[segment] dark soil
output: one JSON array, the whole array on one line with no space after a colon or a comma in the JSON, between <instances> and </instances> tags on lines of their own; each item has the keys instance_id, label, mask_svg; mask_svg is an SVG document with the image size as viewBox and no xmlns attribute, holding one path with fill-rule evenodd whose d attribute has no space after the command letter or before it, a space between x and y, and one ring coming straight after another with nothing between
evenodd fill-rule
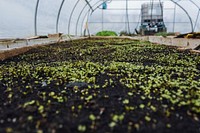
<instances>
[{"instance_id":1,"label":"dark soil","mask_svg":"<svg viewBox=\"0 0 200 133\"><path fill-rule=\"evenodd\" d=\"M200 55L191 54L189 51L183 52L177 51L175 47L170 47L152 44L145 42L117 39L105 39L87 40L82 40L44 46L30 50L25 53L0 62L0 133L12 133L76 133L80 132L93 133L177 133L200 133Z\"/></svg>"}]
</instances>

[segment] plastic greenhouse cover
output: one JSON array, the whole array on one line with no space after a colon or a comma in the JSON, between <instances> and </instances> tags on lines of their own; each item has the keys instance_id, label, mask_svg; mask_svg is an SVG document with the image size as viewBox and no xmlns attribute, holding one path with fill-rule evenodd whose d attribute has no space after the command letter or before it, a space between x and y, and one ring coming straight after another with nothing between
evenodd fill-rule
<instances>
[{"instance_id":1,"label":"plastic greenhouse cover","mask_svg":"<svg viewBox=\"0 0 200 133\"><path fill-rule=\"evenodd\" d=\"M59 32L67 34L78 35L82 35L83 31L86 26L86 21L89 22L88 26L90 33L94 34L99 31L104 30L113 30L117 32L123 31L129 29L132 33L140 24L140 12L142 3L157 2L163 2L164 8L163 12L164 16L164 22L168 29L168 32L189 32L193 30L195 31L199 31L200 25L199 21L200 5L200 0L55 0L0 0L0 38L6 38L27 37L36 35L44 35ZM103 2L107 2L107 9L103 10L101 5ZM37 2L38 2L37 14L35 14Z\"/></svg>"}]
</instances>

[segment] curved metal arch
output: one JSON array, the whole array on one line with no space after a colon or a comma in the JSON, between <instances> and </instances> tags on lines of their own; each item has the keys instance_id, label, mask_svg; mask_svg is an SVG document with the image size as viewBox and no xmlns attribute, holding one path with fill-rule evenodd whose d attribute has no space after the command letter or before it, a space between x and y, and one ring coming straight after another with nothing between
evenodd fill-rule
<instances>
[{"instance_id":1,"label":"curved metal arch","mask_svg":"<svg viewBox=\"0 0 200 133\"><path fill-rule=\"evenodd\" d=\"M177 6L178 5L174 4L175 6L174 7L173 20L173 29L172 27L174 33L175 31L175 27L176 15Z\"/></svg>"},{"instance_id":2,"label":"curved metal arch","mask_svg":"<svg viewBox=\"0 0 200 133\"><path fill-rule=\"evenodd\" d=\"M200 14L200 10L199 8L198 13L195 23L194 28L194 32L195 30L196 29L199 18Z\"/></svg>"},{"instance_id":3,"label":"curved metal arch","mask_svg":"<svg viewBox=\"0 0 200 133\"><path fill-rule=\"evenodd\" d=\"M163 17L163 5L161 1L162 0L159 0L159 2L161 9L161 14Z\"/></svg>"},{"instance_id":4,"label":"curved metal arch","mask_svg":"<svg viewBox=\"0 0 200 133\"><path fill-rule=\"evenodd\" d=\"M199 7L193 0L188 0L195 5L198 9L200 9L200 5Z\"/></svg>"},{"instance_id":5,"label":"curved metal arch","mask_svg":"<svg viewBox=\"0 0 200 133\"><path fill-rule=\"evenodd\" d=\"M93 7L96 6L93 10L90 15L92 15L93 12L96 11L99 8L99 6L101 6L103 3L102 0L99 0L98 3L96 3L93 5ZM81 25L81 29L80 30L81 30L81 36L82 36L82 29L84 24L84 21L89 12L90 12L90 9L86 12L86 14L84 15L83 20ZM98 4L99 2L101 2L100 4ZM106 0L106 1L109 1L109 0ZM98 6L96 6L98 4Z\"/></svg>"},{"instance_id":6,"label":"curved metal arch","mask_svg":"<svg viewBox=\"0 0 200 133\"><path fill-rule=\"evenodd\" d=\"M80 1L81 0L78 0L74 6L71 12L70 17L68 23L68 34L70 34L71 19L73 14L75 10L75 9Z\"/></svg>"},{"instance_id":7,"label":"curved metal arch","mask_svg":"<svg viewBox=\"0 0 200 133\"><path fill-rule=\"evenodd\" d=\"M128 0L126 0L126 17L127 25L128 33L130 33L130 26L129 19L128 6Z\"/></svg>"},{"instance_id":8,"label":"curved metal arch","mask_svg":"<svg viewBox=\"0 0 200 133\"><path fill-rule=\"evenodd\" d=\"M195 24L195 27L193 27L193 23L191 18L188 12L179 4L173 0L169 0L171 1L178 6L185 12L189 19L190 20L192 32L194 32L194 28L196 27L196 24L198 20L198 16ZM34 25L35 35L37 35L37 18L39 3L40 0L37 0L36 6L35 9L35 16ZM80 1L81 0L78 0L73 8L72 12L71 12L69 21L68 26L68 35L70 32L70 26L71 20L73 13L74 12L76 7ZM58 25L60 15L61 9L62 11L62 7L63 5L65 0L63 0L60 7L57 18L57 24L55 25ZM94 9L93 10L91 13L92 14L103 2ZM83 21L84 21L86 16L89 11L90 13L90 10L89 10L84 17ZM81 30L82 32L83 23L82 21L82 25ZM200 7L199 9L199 13L200 13ZM194 1L189 0L192 2ZM197 3L192 3L195 4ZM110 0L106 0L108 1ZM199 14L197 15L199 16Z\"/></svg>"},{"instance_id":9,"label":"curved metal arch","mask_svg":"<svg viewBox=\"0 0 200 133\"><path fill-rule=\"evenodd\" d=\"M88 4L86 3L79 14L76 24L76 29L75 34L77 37L77 29L78 23L83 11L84 11ZM93 0L88 1L91 2Z\"/></svg>"},{"instance_id":10,"label":"curved metal arch","mask_svg":"<svg viewBox=\"0 0 200 133\"><path fill-rule=\"evenodd\" d=\"M78 0L73 8L71 13L70 16L68 24L68 34L70 34L70 31L71 19L76 7L80 1L81 0ZM85 0L86 4L89 6L92 11L93 11L93 9L89 2L87 1L89 0Z\"/></svg>"},{"instance_id":11,"label":"curved metal arch","mask_svg":"<svg viewBox=\"0 0 200 133\"><path fill-rule=\"evenodd\" d=\"M192 20L189 14L179 3L172 0L169 1L171 1L176 5L179 7L185 12L189 19L191 25L191 29L193 33L194 31L194 29ZM87 15L87 14L89 11L85 14L83 21L82 20L81 33L82 33L83 23L83 22L85 19ZM91 13L92 14L102 3L96 7ZM81 35L82 35L82 34L81 34Z\"/></svg>"},{"instance_id":12,"label":"curved metal arch","mask_svg":"<svg viewBox=\"0 0 200 133\"><path fill-rule=\"evenodd\" d=\"M200 12L200 6L199 6L192 0L188 0L195 5L198 9L198 13L195 21L194 30L195 31L197 23L199 18Z\"/></svg>"},{"instance_id":13,"label":"curved metal arch","mask_svg":"<svg viewBox=\"0 0 200 133\"><path fill-rule=\"evenodd\" d=\"M179 7L185 12L189 19L191 25L191 29L192 31L190 32L194 32L193 23L191 18L189 14L185 9L185 8L182 7L179 3L174 1L175 0L169 0L171 1Z\"/></svg>"},{"instance_id":14,"label":"curved metal arch","mask_svg":"<svg viewBox=\"0 0 200 133\"><path fill-rule=\"evenodd\" d=\"M81 16L83 12L87 6L87 4L86 4L81 11L81 12L78 17L76 24L76 36L78 32L78 24ZM96 2L92 7L96 5L97 4L103 0L100 0ZM91 1L92 1L93 0L91 0ZM87 12L88 12L88 11L87 10Z\"/></svg>"},{"instance_id":15,"label":"curved metal arch","mask_svg":"<svg viewBox=\"0 0 200 133\"><path fill-rule=\"evenodd\" d=\"M35 36L37 35L37 15L39 4L39 0L37 0L35 10L34 24L34 28Z\"/></svg>"},{"instance_id":16,"label":"curved metal arch","mask_svg":"<svg viewBox=\"0 0 200 133\"><path fill-rule=\"evenodd\" d=\"M81 34L82 37L83 35L82 34L82 30L84 26L84 22L85 18L89 15L90 11L90 9L89 9L84 16L82 22L80 30ZM90 13L90 15L91 15L91 14Z\"/></svg>"},{"instance_id":17,"label":"curved metal arch","mask_svg":"<svg viewBox=\"0 0 200 133\"><path fill-rule=\"evenodd\" d=\"M57 17L56 24L56 33L58 33L58 25L60 17L60 14L65 1L66 0L62 0L61 5L60 5Z\"/></svg>"}]
</instances>

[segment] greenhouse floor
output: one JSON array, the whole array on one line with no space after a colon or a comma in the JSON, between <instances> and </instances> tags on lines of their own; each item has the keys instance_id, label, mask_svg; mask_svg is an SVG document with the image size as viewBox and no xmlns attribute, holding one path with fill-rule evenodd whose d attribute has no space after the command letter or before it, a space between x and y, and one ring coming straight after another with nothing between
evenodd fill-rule
<instances>
[{"instance_id":1,"label":"greenhouse floor","mask_svg":"<svg viewBox=\"0 0 200 133\"><path fill-rule=\"evenodd\" d=\"M179 132L186 133L200 133L200 58L199 54L193 54L189 51L180 51L174 46L168 46L150 43L150 42L126 39L107 39L87 39L77 40L40 46L27 50L25 53L12 57L0 62L0 132L15 133L23 133L32 132L43 133L47 132L52 133L60 132L71 133L131 133L135 132L146 133L175 133Z\"/></svg>"},{"instance_id":2,"label":"greenhouse floor","mask_svg":"<svg viewBox=\"0 0 200 133\"><path fill-rule=\"evenodd\" d=\"M47 45L55 43L63 42L72 40L76 40L88 38L89 37L81 37L77 36L70 37L66 35L63 35L63 36L59 38L54 37L50 38L39 38L35 39L35 37L32 37L24 39L0 39L0 60L4 60L5 59L19 54L24 52L24 50L26 51L35 47L42 45ZM155 36L140 36L130 37L126 36L116 37L97 37L93 36L90 38L96 38L109 39L113 38L126 39L137 40L148 41L152 43L161 44L172 46L176 46L180 48L178 49L183 51L185 50L189 50L192 52L196 53L200 53L200 39L194 39L178 38L174 38L174 36L169 37Z\"/></svg>"}]
</instances>

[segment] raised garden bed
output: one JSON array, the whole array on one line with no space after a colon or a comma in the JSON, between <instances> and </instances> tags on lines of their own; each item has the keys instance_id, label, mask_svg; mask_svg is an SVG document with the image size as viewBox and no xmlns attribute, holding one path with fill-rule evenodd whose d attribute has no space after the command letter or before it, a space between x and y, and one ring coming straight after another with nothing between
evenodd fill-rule
<instances>
[{"instance_id":1,"label":"raised garden bed","mask_svg":"<svg viewBox=\"0 0 200 133\"><path fill-rule=\"evenodd\" d=\"M157 45L146 42L123 39L90 39L74 41L35 48L25 53L0 62L0 132L29 133L27 132L48 133L76 133L80 132L93 133L132 133L130 132L153 133L200 133L200 56L197 54L192 54L188 51L179 51L174 47L170 47L162 45Z\"/></svg>"}]
</instances>

